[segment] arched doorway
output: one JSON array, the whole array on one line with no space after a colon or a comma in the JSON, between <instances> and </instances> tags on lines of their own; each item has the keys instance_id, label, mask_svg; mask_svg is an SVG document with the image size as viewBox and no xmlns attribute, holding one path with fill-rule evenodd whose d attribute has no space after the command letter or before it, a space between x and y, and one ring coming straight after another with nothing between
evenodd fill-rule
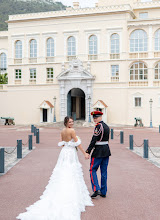
<instances>
[{"instance_id":1,"label":"arched doorway","mask_svg":"<svg viewBox=\"0 0 160 220\"><path fill-rule=\"evenodd\" d=\"M72 116L74 119L75 120L85 120L85 94L82 89L76 88L74 88L70 90L67 95L67 114L68 116Z\"/></svg>"}]
</instances>

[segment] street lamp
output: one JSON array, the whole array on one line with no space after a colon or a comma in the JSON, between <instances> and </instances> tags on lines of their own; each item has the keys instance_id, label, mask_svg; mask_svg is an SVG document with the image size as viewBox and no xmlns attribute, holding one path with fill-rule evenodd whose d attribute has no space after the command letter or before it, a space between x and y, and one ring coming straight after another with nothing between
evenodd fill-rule
<instances>
[{"instance_id":1,"label":"street lamp","mask_svg":"<svg viewBox=\"0 0 160 220\"><path fill-rule=\"evenodd\" d=\"M56 103L56 98L55 95L53 99L54 101L54 121L52 122L56 122L55 107Z\"/></svg>"},{"instance_id":2,"label":"street lamp","mask_svg":"<svg viewBox=\"0 0 160 220\"><path fill-rule=\"evenodd\" d=\"M88 99L89 105L89 118L88 122L91 122L90 110L90 106L91 98L89 95Z\"/></svg>"},{"instance_id":3,"label":"street lamp","mask_svg":"<svg viewBox=\"0 0 160 220\"><path fill-rule=\"evenodd\" d=\"M151 99L149 100L150 106L150 128L153 128L152 121L152 106L153 100Z\"/></svg>"}]
</instances>

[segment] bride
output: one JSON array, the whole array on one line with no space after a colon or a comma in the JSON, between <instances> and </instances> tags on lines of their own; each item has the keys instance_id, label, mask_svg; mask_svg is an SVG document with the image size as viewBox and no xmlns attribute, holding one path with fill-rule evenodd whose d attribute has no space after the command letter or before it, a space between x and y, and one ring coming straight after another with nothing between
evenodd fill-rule
<instances>
[{"instance_id":1,"label":"bride","mask_svg":"<svg viewBox=\"0 0 160 220\"><path fill-rule=\"evenodd\" d=\"M61 151L56 165L53 171L47 186L46 186L45 190L39 200L32 205L26 208L27 211L18 215L16 218L23 220L80 220L81 212L85 212L85 206L93 206L87 187L84 181L82 168L77 155L77 146L84 155L86 159L88 156L82 147L81 140L77 137L75 132L73 128L73 119L70 117L65 117L64 122L65 127L61 133L61 137L62 141L57 144L63 147Z\"/></svg>"}]
</instances>

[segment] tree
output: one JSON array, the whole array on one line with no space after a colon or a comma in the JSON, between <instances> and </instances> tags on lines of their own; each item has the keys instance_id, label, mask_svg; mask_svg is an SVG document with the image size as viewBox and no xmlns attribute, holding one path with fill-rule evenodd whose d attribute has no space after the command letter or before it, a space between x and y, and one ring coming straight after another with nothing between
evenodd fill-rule
<instances>
[{"instance_id":1,"label":"tree","mask_svg":"<svg viewBox=\"0 0 160 220\"><path fill-rule=\"evenodd\" d=\"M0 84L8 84L8 74L6 73L4 74L0 74Z\"/></svg>"}]
</instances>

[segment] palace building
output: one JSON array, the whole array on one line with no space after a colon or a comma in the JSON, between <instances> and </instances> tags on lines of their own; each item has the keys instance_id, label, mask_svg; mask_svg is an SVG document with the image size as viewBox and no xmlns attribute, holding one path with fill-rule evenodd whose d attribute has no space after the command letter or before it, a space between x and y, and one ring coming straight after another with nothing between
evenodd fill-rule
<instances>
[{"instance_id":1,"label":"palace building","mask_svg":"<svg viewBox=\"0 0 160 220\"><path fill-rule=\"evenodd\" d=\"M141 118L144 126L149 126L151 120L154 126L160 125L160 1L150 0L100 0L96 4L94 8L80 8L78 2L73 2L73 7L69 7L63 11L56 11L28 14L10 15L8 21L8 31L0 32L0 68L1 74L8 73L8 84L4 85L0 85L0 117L15 117L15 124L28 124L58 121L62 121L66 115L70 115L79 120L90 121L89 111L99 109L104 112L103 119L109 124L130 125L134 125L135 121L135 117Z\"/></svg>"}]
</instances>

